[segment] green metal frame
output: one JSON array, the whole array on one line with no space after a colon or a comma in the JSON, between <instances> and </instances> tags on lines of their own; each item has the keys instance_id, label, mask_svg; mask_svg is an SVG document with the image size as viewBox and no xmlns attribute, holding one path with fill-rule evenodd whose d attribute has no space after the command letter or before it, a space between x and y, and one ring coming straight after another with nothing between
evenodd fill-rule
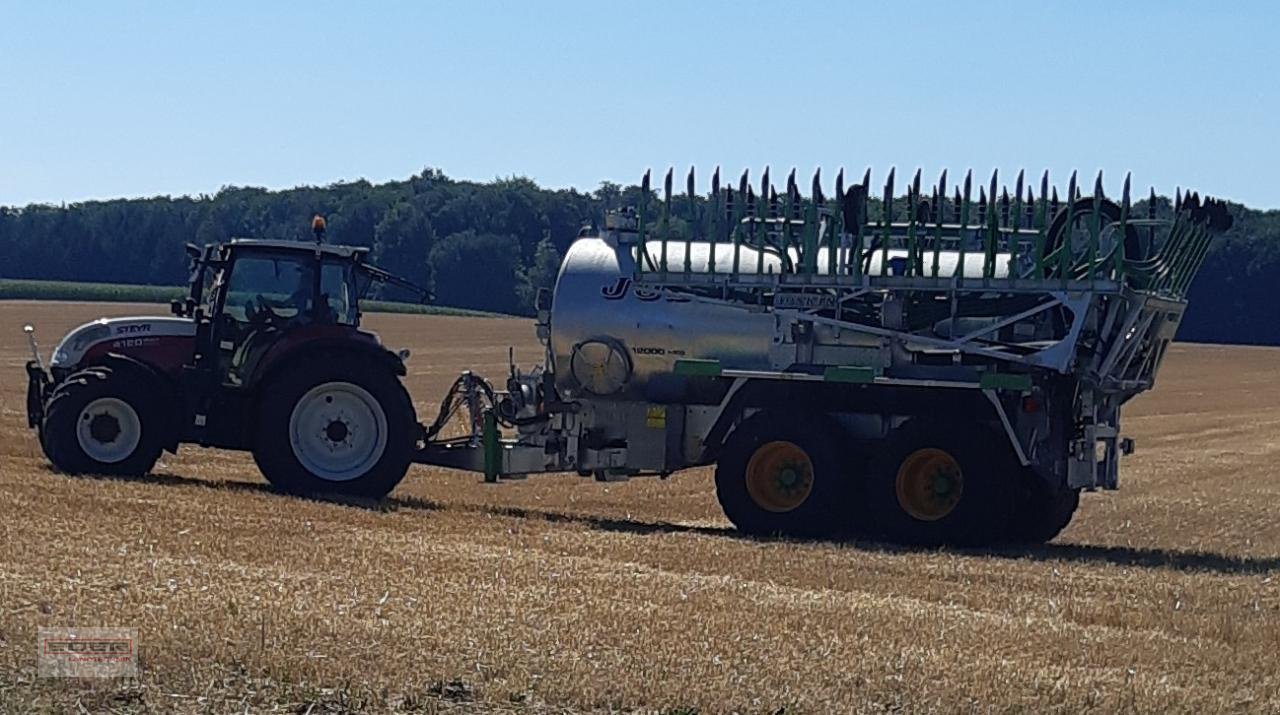
<instances>
[{"instance_id":1,"label":"green metal frame","mask_svg":"<svg viewBox=\"0 0 1280 715\"><path fill-rule=\"evenodd\" d=\"M1224 204L1192 194L1178 198L1172 219L1156 220L1153 189L1145 218L1134 215L1127 174L1119 206L1105 196L1101 172L1088 199L1080 199L1076 173L1069 178L1065 202L1060 203L1046 171L1037 197L1019 172L1011 195L994 174L974 202L972 172L967 172L960 187L949 187L945 170L926 196L917 170L903 197L895 195L895 172L891 168L878 201L870 200L870 169L859 183L846 188L842 171L836 176L834 197L825 197L820 172L814 174L809 197L800 195L793 169L780 196L764 169L758 196L745 171L736 188L720 186L719 168L715 169L710 197L696 196L694 169L689 170L685 193L691 239L708 244L708 269L695 271L690 244L681 237L684 254L673 262L668 246L674 240L672 170L665 175L659 212L654 213L648 172L644 176L637 223L637 279L646 282L692 284L709 282L758 285L907 287L945 289L1117 289L1120 285L1170 298L1183 299L1204 257L1213 228L1210 214L1226 213ZM1126 246L1126 236L1146 229L1147 239L1136 256ZM943 275L939 259L946 251L955 253L958 275ZM972 253L982 254L981 271L967 271L965 262ZM754 249L755 265L743 265L743 247ZM716 259L731 251L728 270ZM777 269L765 260L766 253L777 257ZM905 214L896 204L906 203Z\"/></svg>"}]
</instances>

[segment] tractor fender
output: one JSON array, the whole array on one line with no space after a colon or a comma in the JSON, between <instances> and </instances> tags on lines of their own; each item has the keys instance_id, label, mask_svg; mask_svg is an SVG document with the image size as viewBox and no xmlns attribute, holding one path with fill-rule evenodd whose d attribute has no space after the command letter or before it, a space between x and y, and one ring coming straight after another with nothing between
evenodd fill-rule
<instances>
[{"instance_id":1,"label":"tractor fender","mask_svg":"<svg viewBox=\"0 0 1280 715\"><path fill-rule=\"evenodd\" d=\"M156 403L165 413L166 419L160 421L165 431L160 443L170 453L176 452L181 436L180 427L188 422L183 415L185 403L181 387L171 374L151 364L131 356L113 352L109 352L99 356L83 367L99 366L108 368L115 372L130 372L153 387Z\"/></svg>"},{"instance_id":2,"label":"tractor fender","mask_svg":"<svg viewBox=\"0 0 1280 715\"><path fill-rule=\"evenodd\" d=\"M381 363L399 377L404 377L407 373L405 365L399 356L374 340L363 340L337 336L315 338L294 344L277 353L268 355L269 362L249 378L247 387L255 391L261 385L268 381L281 370L301 359L311 358L320 353L342 353L358 355Z\"/></svg>"}]
</instances>

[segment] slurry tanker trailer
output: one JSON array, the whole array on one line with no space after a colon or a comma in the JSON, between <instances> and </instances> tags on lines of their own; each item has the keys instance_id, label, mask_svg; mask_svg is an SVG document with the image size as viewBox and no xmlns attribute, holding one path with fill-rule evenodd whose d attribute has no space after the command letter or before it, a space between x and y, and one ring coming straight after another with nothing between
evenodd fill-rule
<instances>
[{"instance_id":1,"label":"slurry tanker trailer","mask_svg":"<svg viewBox=\"0 0 1280 715\"><path fill-rule=\"evenodd\" d=\"M791 172L780 194L765 171L758 191L745 172L736 187L721 187L717 169L709 196L696 195L692 169L684 196L673 196L670 170L658 196L645 175L638 205L610 212L599 229L584 229L565 255L553 292L539 295L536 331L545 348L545 364L522 373L513 363L501 387L469 371L457 378L431 423L420 423L402 383L406 354L391 352L360 326L359 299L373 282L404 282L366 262L364 249L323 244L322 219L311 243L243 240L190 249L193 266L190 297L173 305L174 316L99 320L74 330L61 341L46 369L32 339L27 416L53 466L70 473L143 474L162 452L186 444L249 450L268 481L287 492L382 497L396 486L412 462L474 470L493 482L550 472L574 472L606 482L715 464L715 489L727 517L743 533L808 537L864 535L926 545L1048 541L1070 521L1082 490L1117 489L1119 458L1134 447L1120 432L1120 406L1152 384L1187 304L1185 296L1213 237L1232 225L1225 203L1180 191L1170 211L1153 195L1135 209L1127 176L1119 203L1104 196L1101 175L1087 196L1072 175L1062 199L1044 175L1035 194L1020 172L1011 193L993 177L974 197L971 173L953 188L944 172L933 187L923 188L919 172L898 196L892 170L879 196L872 197L870 172L849 187L840 173L829 198L817 173L806 197Z\"/></svg>"}]
</instances>

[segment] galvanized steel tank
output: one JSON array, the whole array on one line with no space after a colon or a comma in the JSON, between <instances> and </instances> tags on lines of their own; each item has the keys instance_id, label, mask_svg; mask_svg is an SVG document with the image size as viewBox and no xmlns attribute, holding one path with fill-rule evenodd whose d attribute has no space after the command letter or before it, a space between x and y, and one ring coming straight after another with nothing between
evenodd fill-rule
<instances>
[{"instance_id":1,"label":"galvanized steel tank","mask_svg":"<svg viewBox=\"0 0 1280 715\"><path fill-rule=\"evenodd\" d=\"M583 237L571 245L562 263L555 288L551 312L550 341L557 387L572 395L638 395L653 376L670 373L677 359L716 359L727 370L775 370L788 368L787 355L778 323L782 318L756 305L697 300L679 292L659 293L634 286L636 244L630 240L618 241L618 233L606 232L600 237ZM683 270L687 249L691 272L706 272L712 263L709 243L668 241L667 249L671 270ZM865 335L817 326L811 340L820 345L876 349L881 341ZM762 264L766 272L778 273L780 263L776 255L759 256L754 249L742 245L738 259L739 273L754 274ZM895 272L894 264L907 258L904 250L872 254L866 273ZM716 272L727 276L733 269L733 246L717 245L714 260ZM961 265L957 253L943 250L939 257L939 276L953 275ZM964 276L982 276L982 254L964 256ZM997 278L1007 274L1007 254L998 254ZM825 274L826 248L817 255L818 274ZM925 265L932 265L932 252L924 252ZM656 243L647 248L652 255L659 247Z\"/></svg>"},{"instance_id":2,"label":"galvanized steel tank","mask_svg":"<svg viewBox=\"0 0 1280 715\"><path fill-rule=\"evenodd\" d=\"M573 394L592 393L600 395L637 393L653 375L670 373L677 358L718 359L726 367L745 369L767 369L775 319L770 313L733 306L694 302L680 296L665 296L633 286L635 245L616 241L611 233L601 238L581 238L571 245L562 263L555 288L551 311L550 342L558 388Z\"/></svg>"}]
</instances>

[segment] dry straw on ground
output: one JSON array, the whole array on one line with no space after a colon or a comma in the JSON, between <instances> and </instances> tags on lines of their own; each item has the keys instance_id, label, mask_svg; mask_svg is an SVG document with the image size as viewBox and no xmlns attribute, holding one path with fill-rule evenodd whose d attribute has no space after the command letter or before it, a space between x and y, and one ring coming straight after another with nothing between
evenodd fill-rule
<instances>
[{"instance_id":1,"label":"dry straw on ground","mask_svg":"<svg viewBox=\"0 0 1280 715\"><path fill-rule=\"evenodd\" d=\"M761 542L736 537L718 511L707 469L658 480L603 485L573 477L546 477L491 487L471 475L416 467L389 502L367 509L278 496L264 487L247 455L189 448L163 459L155 477L133 481L68 478L51 473L24 421L21 322L33 320L48 341L87 317L138 312L139 306L0 303L0 676L0 710L199 712L364 710L520 712L630 711L786 712L1189 712L1280 711L1280 350L1177 345L1156 390L1127 408L1127 429L1140 448L1123 466L1123 491L1086 497L1077 521L1049 548L992 553L910 552L868 544ZM423 416L460 368L501 376L509 342L527 364L541 356L524 321L375 315L370 322L391 346L411 347L409 387ZM41 625L136 626L142 642L142 674L137 680L88 683L35 678L35 631Z\"/></svg>"}]
</instances>

